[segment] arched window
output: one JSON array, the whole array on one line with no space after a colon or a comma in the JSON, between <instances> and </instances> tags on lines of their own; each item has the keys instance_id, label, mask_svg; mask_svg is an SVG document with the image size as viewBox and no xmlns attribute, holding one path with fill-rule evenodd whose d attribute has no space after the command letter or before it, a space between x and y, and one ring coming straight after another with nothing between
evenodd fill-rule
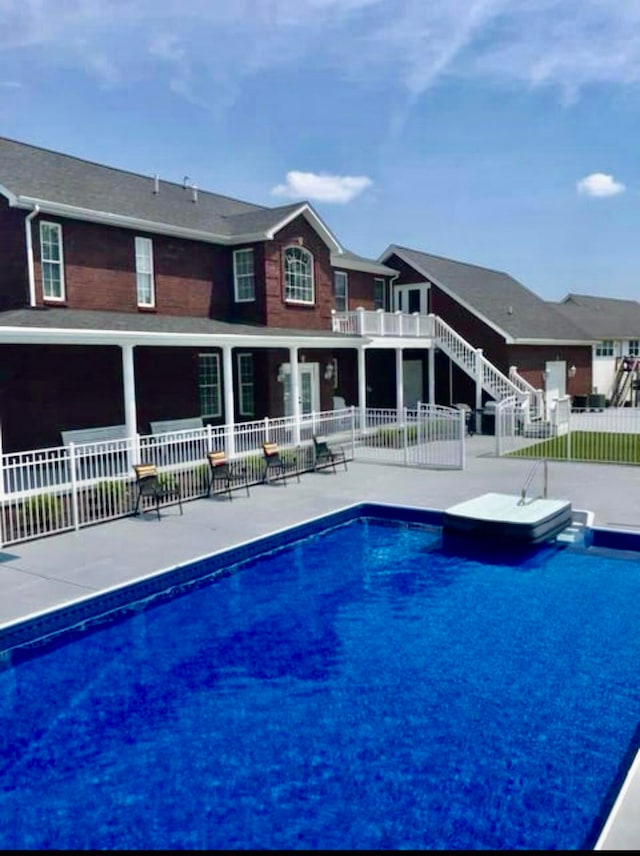
<instances>
[{"instance_id":1,"label":"arched window","mask_svg":"<svg viewBox=\"0 0 640 856\"><path fill-rule=\"evenodd\" d=\"M285 301L314 304L314 290L313 257L309 251L299 246L292 246L284 249L285 293Z\"/></svg>"}]
</instances>

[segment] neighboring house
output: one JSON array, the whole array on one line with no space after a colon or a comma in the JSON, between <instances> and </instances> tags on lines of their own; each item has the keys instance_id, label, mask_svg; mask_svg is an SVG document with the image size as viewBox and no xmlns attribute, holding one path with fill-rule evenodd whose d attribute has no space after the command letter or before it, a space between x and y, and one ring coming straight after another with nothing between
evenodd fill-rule
<instances>
[{"instance_id":1,"label":"neighboring house","mask_svg":"<svg viewBox=\"0 0 640 856\"><path fill-rule=\"evenodd\" d=\"M392 268L348 252L307 202L267 208L182 185L123 171L0 137L0 391L3 448L8 451L59 445L63 430L125 424L129 433L148 433L150 422L198 416L213 425L331 409L335 398L356 404L364 382L357 378L364 365L363 336L333 331L333 311L346 312L358 305L373 311L389 292Z\"/></svg>"},{"instance_id":2,"label":"neighboring house","mask_svg":"<svg viewBox=\"0 0 640 856\"><path fill-rule=\"evenodd\" d=\"M595 339L592 358L593 367L591 392L604 395L609 402L615 405L636 404L638 388L634 388L634 381L640 380L640 304L636 301L575 294L570 293L560 303L552 304L564 317L582 328L589 337Z\"/></svg>"},{"instance_id":3,"label":"neighboring house","mask_svg":"<svg viewBox=\"0 0 640 856\"><path fill-rule=\"evenodd\" d=\"M592 384L592 337L578 325L506 273L437 256L392 244L379 257L380 262L398 271L399 275L393 280L391 298L393 308L402 312L430 313L442 319L475 348L479 348L490 362L507 376L515 366L518 375L535 388L546 391L547 405L559 396L591 393ZM441 349L436 355L436 400L443 403L472 402L476 385L467 371L463 371L452 355ZM423 371L427 371L426 361L422 360Z\"/></svg>"}]
</instances>

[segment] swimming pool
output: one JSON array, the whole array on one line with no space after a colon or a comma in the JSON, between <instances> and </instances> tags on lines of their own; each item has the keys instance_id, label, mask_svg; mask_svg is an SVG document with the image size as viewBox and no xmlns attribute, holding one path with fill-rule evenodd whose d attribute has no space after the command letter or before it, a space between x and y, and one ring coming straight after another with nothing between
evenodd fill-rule
<instances>
[{"instance_id":1,"label":"swimming pool","mask_svg":"<svg viewBox=\"0 0 640 856\"><path fill-rule=\"evenodd\" d=\"M605 549L579 550L547 547L517 554L443 551L437 513L364 505L210 559L4 634L3 648L14 648L13 665L0 673L1 754L0 845L5 849L248 849L581 849L592 847L636 746L640 699L637 682L640 565L637 556ZM92 622L91 615L117 608L106 620ZM43 644L32 642L45 632L57 634ZM83 618L84 628L63 630Z\"/></svg>"}]
</instances>

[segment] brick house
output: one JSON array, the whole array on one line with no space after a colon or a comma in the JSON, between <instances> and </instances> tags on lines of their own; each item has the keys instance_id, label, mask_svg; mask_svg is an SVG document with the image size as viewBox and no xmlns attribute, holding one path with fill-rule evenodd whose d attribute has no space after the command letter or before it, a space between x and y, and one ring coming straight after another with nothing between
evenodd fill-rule
<instances>
[{"instance_id":1,"label":"brick house","mask_svg":"<svg viewBox=\"0 0 640 856\"><path fill-rule=\"evenodd\" d=\"M514 376L514 369L531 387L545 391L548 403L563 395L585 395L591 392L593 334L558 309L557 305L543 300L506 273L433 255L393 244L379 256L379 261L399 272L392 285L392 308L403 313L430 313L444 320L469 344L479 349L490 363L506 375ZM443 403L472 402L479 406L488 399L484 390L481 401L479 385L445 351L437 350L431 357L434 361L435 400ZM415 374L423 378L429 377L428 354L414 355L419 362Z\"/></svg>"},{"instance_id":2,"label":"brick house","mask_svg":"<svg viewBox=\"0 0 640 856\"><path fill-rule=\"evenodd\" d=\"M119 170L0 137L0 395L4 451L56 446L63 430L124 423L131 432L147 433L153 420L201 417L206 425L331 409L335 400L358 403L358 352L366 341L363 336L333 331L333 312L360 306L373 311L396 271L346 250L307 202L267 208L183 185Z\"/></svg>"},{"instance_id":3,"label":"brick house","mask_svg":"<svg viewBox=\"0 0 640 856\"><path fill-rule=\"evenodd\" d=\"M6 452L58 446L63 431L123 424L129 434L148 433L152 422L199 417L206 424L232 423L329 410L344 405L398 409L423 401L480 407L489 398L534 395L542 386L548 397L591 391L591 338L571 320L506 274L392 245L375 261L348 251L307 202L269 208L154 177L135 174L0 137L0 389L2 447Z\"/></svg>"}]
</instances>

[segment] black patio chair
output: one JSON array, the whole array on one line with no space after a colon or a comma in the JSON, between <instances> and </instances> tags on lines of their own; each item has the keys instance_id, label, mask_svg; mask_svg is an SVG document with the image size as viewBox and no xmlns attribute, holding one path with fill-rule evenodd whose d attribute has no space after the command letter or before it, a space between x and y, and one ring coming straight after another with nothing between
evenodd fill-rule
<instances>
[{"instance_id":1,"label":"black patio chair","mask_svg":"<svg viewBox=\"0 0 640 856\"><path fill-rule=\"evenodd\" d=\"M286 487L287 481L287 473L295 472L299 484L300 480L297 456L282 458L277 443L266 442L262 444L264 465L263 479L263 483L269 483L272 473L277 477L280 476Z\"/></svg>"},{"instance_id":2,"label":"black patio chair","mask_svg":"<svg viewBox=\"0 0 640 856\"><path fill-rule=\"evenodd\" d=\"M137 498L133 514L137 516L143 497L152 497L159 520L160 518L160 503L166 499L177 499L181 516L183 512L181 493L179 486L171 477L172 481L162 481L154 464L141 464L133 466L136 476ZM144 502L141 507L144 513Z\"/></svg>"},{"instance_id":3,"label":"black patio chair","mask_svg":"<svg viewBox=\"0 0 640 856\"><path fill-rule=\"evenodd\" d=\"M332 467L334 473L337 473L336 465L340 463L344 466L345 471L347 471L347 462L346 453L343 447L339 445L335 445L329 446L327 439L323 436L313 435L314 453L314 470L324 467Z\"/></svg>"},{"instance_id":4,"label":"black patio chair","mask_svg":"<svg viewBox=\"0 0 640 856\"><path fill-rule=\"evenodd\" d=\"M232 497L232 489L235 483L244 485L248 496L250 496L247 468L237 463L229 462L224 451L217 450L206 453L209 466L209 480L207 497L219 490L228 494L230 501Z\"/></svg>"}]
</instances>

